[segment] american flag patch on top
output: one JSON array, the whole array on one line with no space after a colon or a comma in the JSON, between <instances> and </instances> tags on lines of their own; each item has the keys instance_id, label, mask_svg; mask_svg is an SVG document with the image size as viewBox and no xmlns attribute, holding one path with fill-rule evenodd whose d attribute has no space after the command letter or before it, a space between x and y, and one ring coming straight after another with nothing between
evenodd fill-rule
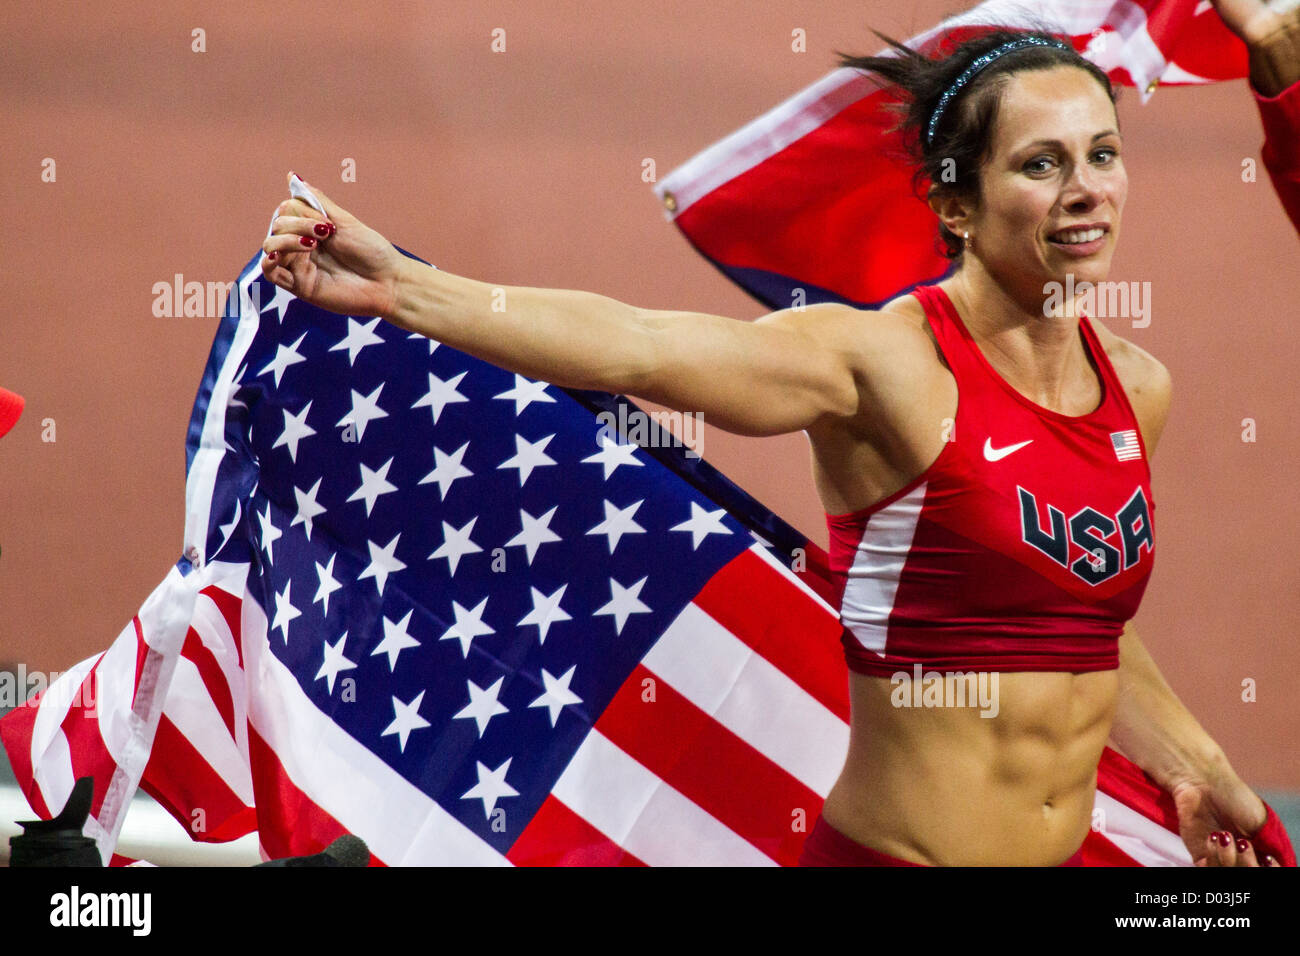
<instances>
[{"instance_id":1,"label":"american flag patch on top","mask_svg":"<svg viewBox=\"0 0 1300 956\"><path fill-rule=\"evenodd\" d=\"M1109 433L1118 461L1124 461L1141 458L1141 449L1139 444L1136 430L1131 429L1125 431Z\"/></svg>"}]
</instances>

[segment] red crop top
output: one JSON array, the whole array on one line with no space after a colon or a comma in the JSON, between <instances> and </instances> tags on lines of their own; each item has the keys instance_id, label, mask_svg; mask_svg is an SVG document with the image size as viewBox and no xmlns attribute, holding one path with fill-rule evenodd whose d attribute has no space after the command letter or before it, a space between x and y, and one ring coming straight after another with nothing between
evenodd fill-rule
<instances>
[{"instance_id":1,"label":"red crop top","mask_svg":"<svg viewBox=\"0 0 1300 956\"><path fill-rule=\"evenodd\" d=\"M919 664L926 670L1047 671L1083 672L1118 668L1118 635L1137 609L1154 563L1153 502L1145 446L1131 405L1086 316L1079 321L1083 341L1102 380L1102 400L1092 413L1071 417L1039 406L1015 390L989 365L942 289L928 285L915 290L958 386L958 407L947 445L928 469L900 490L866 509L828 517L830 564L849 668L868 675L891 676Z\"/></svg>"}]
</instances>

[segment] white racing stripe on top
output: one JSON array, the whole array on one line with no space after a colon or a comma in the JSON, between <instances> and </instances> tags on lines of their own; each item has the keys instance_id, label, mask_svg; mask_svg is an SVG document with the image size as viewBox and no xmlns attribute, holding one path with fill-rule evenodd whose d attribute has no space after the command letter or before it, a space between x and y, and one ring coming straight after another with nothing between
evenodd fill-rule
<instances>
[{"instance_id":1,"label":"white racing stripe on top","mask_svg":"<svg viewBox=\"0 0 1300 956\"><path fill-rule=\"evenodd\" d=\"M266 616L250 595L244 594L242 626L247 680L259 692L250 699L250 723L274 751L293 784L349 831L364 840L375 855L388 865L509 865L509 861L330 720L303 693L295 678L271 652L269 647Z\"/></svg>"},{"instance_id":2,"label":"white racing stripe on top","mask_svg":"<svg viewBox=\"0 0 1300 956\"><path fill-rule=\"evenodd\" d=\"M590 731L551 791L555 797L609 838L650 866L695 866L776 865L773 860L678 791L671 787L598 731Z\"/></svg>"},{"instance_id":3,"label":"white racing stripe on top","mask_svg":"<svg viewBox=\"0 0 1300 956\"><path fill-rule=\"evenodd\" d=\"M694 604L688 604L643 659L643 664L692 703L822 797L828 794L842 767L849 740L849 726L778 669Z\"/></svg>"},{"instance_id":4,"label":"white racing stripe on top","mask_svg":"<svg viewBox=\"0 0 1300 956\"><path fill-rule=\"evenodd\" d=\"M1180 835L1170 831L1158 823L1097 789L1093 808L1103 810L1104 826L1100 833L1136 861L1145 866L1190 866L1194 863Z\"/></svg>"},{"instance_id":5,"label":"white racing stripe on top","mask_svg":"<svg viewBox=\"0 0 1300 956\"><path fill-rule=\"evenodd\" d=\"M870 516L855 551L853 561L847 573L847 581L842 600L841 621L863 647L878 654L884 654L889 620L925 498L928 481L922 484Z\"/></svg>"}]
</instances>

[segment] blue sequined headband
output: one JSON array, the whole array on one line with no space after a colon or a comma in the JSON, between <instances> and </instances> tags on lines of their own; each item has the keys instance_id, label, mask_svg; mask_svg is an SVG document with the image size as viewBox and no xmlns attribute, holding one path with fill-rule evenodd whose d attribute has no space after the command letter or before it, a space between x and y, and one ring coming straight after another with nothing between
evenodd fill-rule
<instances>
[{"instance_id":1,"label":"blue sequined headband","mask_svg":"<svg viewBox=\"0 0 1300 956\"><path fill-rule=\"evenodd\" d=\"M985 67L1002 55L1030 46L1052 46L1072 52L1073 47L1059 40L1042 38L1035 36L1027 36L1012 40L978 57L961 73L950 87L944 92L930 118L926 135L926 145L932 142L936 128L948 103L961 89L967 83Z\"/></svg>"}]
</instances>

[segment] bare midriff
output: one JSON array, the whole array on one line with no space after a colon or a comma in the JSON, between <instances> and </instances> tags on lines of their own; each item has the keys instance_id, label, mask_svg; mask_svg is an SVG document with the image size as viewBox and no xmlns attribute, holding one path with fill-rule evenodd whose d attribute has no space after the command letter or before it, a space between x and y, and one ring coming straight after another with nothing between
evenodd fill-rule
<instances>
[{"instance_id":1,"label":"bare midriff","mask_svg":"<svg viewBox=\"0 0 1300 956\"><path fill-rule=\"evenodd\" d=\"M850 673L851 739L845 766L822 808L826 822L854 841L898 858L922 864L956 866L1056 866L1078 851L1091 825L1097 767L1114 716L1118 684L1117 670L1073 674L1058 672L1001 672L986 685L995 692L996 714L968 700L964 706L899 706L902 685L887 678Z\"/></svg>"}]
</instances>

